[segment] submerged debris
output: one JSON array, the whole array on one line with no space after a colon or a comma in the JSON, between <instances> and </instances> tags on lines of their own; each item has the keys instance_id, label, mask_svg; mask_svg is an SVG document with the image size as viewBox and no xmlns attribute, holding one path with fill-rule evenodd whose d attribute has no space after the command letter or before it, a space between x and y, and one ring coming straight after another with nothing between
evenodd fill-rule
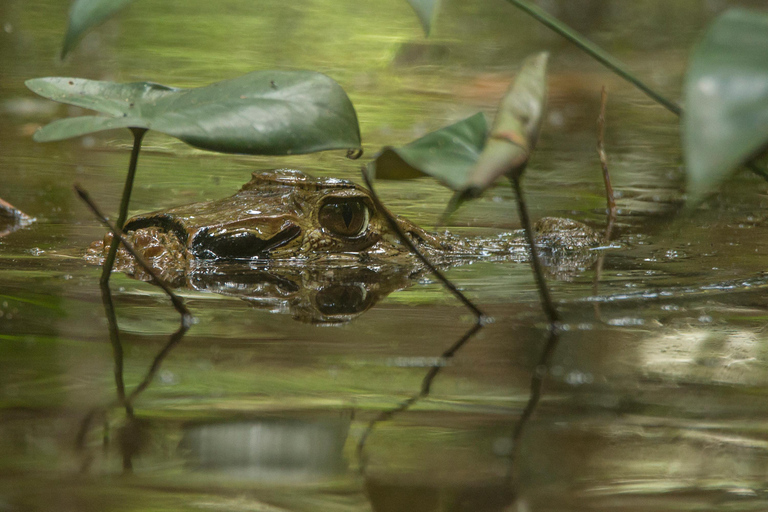
<instances>
[{"instance_id":1,"label":"submerged debris","mask_svg":"<svg viewBox=\"0 0 768 512\"><path fill-rule=\"evenodd\" d=\"M0 199L0 237L5 236L31 223L36 220L2 199Z\"/></svg>"}]
</instances>

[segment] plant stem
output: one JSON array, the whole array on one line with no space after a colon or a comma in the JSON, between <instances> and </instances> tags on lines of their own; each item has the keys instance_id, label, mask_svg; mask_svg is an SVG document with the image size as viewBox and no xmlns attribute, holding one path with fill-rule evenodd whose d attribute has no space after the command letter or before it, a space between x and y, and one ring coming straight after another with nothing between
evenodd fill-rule
<instances>
[{"instance_id":1,"label":"plant stem","mask_svg":"<svg viewBox=\"0 0 768 512\"><path fill-rule=\"evenodd\" d=\"M134 141L128 170L122 196L117 220L115 224L118 229L122 229L126 219L140 150L143 137L148 129L140 128L130 128L134 137ZM118 237L114 236L112 240L108 254L103 265L100 281L104 285L109 282L110 277L116 255L120 242Z\"/></svg>"},{"instance_id":2,"label":"plant stem","mask_svg":"<svg viewBox=\"0 0 768 512\"><path fill-rule=\"evenodd\" d=\"M624 64L601 48L584 37L542 9L524 0L506 0L534 18L538 21L572 42L605 66L632 84L658 103L679 117L683 111L677 103L670 100L640 80L625 68Z\"/></svg>"},{"instance_id":3,"label":"plant stem","mask_svg":"<svg viewBox=\"0 0 768 512\"><path fill-rule=\"evenodd\" d=\"M538 288L542 307L548 319L550 326L550 330L557 330L560 318L549 293L544 276L543 271L537 252L533 235L533 232L525 201L523 196L519 177L510 177L515 191L519 212L520 218L531 253L531 263L534 275Z\"/></svg>"},{"instance_id":4,"label":"plant stem","mask_svg":"<svg viewBox=\"0 0 768 512\"><path fill-rule=\"evenodd\" d=\"M373 188L372 182L365 167L362 167L362 174L376 207L380 210L385 217L392 230L397 234L399 238L422 263L440 280L443 285L475 315L476 323L483 324L486 317L482 311L476 306L441 272L422 254L412 241L403 231L392 216L392 214L386 209Z\"/></svg>"}]
</instances>

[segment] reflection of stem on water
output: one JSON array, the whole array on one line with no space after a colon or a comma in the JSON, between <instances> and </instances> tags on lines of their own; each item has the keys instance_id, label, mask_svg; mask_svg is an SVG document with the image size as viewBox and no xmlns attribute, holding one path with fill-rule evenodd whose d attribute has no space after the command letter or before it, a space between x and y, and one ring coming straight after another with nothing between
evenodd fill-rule
<instances>
[{"instance_id":1,"label":"reflection of stem on water","mask_svg":"<svg viewBox=\"0 0 768 512\"><path fill-rule=\"evenodd\" d=\"M132 415L132 411L130 406L126 401L124 380L123 375L123 352L122 345L119 338L119 331L112 297L108 282L101 282L100 285L103 304L108 323L109 334L113 352L115 385L119 404L125 406L127 415Z\"/></svg>"},{"instance_id":2,"label":"reflection of stem on water","mask_svg":"<svg viewBox=\"0 0 768 512\"><path fill-rule=\"evenodd\" d=\"M108 322L113 351L117 401L105 407L100 407L93 410L84 418L77 439L77 446L82 450L85 446L85 439L93 418L99 414L104 415L106 425L106 413L109 408L119 405L124 407L127 419L123 431L121 446L124 471L132 471L132 456L138 450L136 438L141 436L141 426L134 415L133 403L140 394L149 386L165 358L181 339L193 323L194 319L181 298L177 296L155 271L135 250L125 238L121 230L108 220L84 190L76 185L75 189L79 196L97 217L113 234L113 246L121 243L143 269L151 276L154 283L163 289L181 316L180 326L170 337L168 342L155 357L144 378L130 394L126 397L123 370L123 353L115 311L108 279L102 278L100 284L105 312ZM136 135L137 144L144 133ZM89 461L85 461L83 469L86 469ZM112 269L105 267L105 271L109 273ZM132 165L135 169L135 161L132 157Z\"/></svg>"},{"instance_id":3,"label":"reflection of stem on water","mask_svg":"<svg viewBox=\"0 0 768 512\"><path fill-rule=\"evenodd\" d=\"M521 442L526 427L535 411L540 399L543 386L544 380L549 372L549 364L559 341L560 329L556 326L550 326L548 339L540 358L534 369L532 377L529 398L527 403L520 417L514 427L512 435L512 450L510 456L509 476L510 484L514 489L517 478L516 466L519 458Z\"/></svg>"},{"instance_id":4,"label":"reflection of stem on water","mask_svg":"<svg viewBox=\"0 0 768 512\"><path fill-rule=\"evenodd\" d=\"M440 356L441 364L433 365L422 380L420 391L393 409L382 412L370 422L361 437L357 447L357 455L360 473L364 472L365 466L365 462L363 451L368 438L377 423L391 419L396 414L406 410L419 400L429 395L434 378L438 375L447 360L451 359L466 342L483 327L483 323L477 321L467 332Z\"/></svg>"}]
</instances>

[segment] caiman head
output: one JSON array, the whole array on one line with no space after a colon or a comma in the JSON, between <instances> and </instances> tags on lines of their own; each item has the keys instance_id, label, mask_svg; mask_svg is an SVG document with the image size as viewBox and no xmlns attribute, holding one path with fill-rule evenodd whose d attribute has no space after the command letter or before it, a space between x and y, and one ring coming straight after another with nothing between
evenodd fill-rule
<instances>
[{"instance_id":1,"label":"caiman head","mask_svg":"<svg viewBox=\"0 0 768 512\"><path fill-rule=\"evenodd\" d=\"M369 191L349 181L330 178L312 178L299 171L282 169L254 173L251 180L232 196L223 199L186 205L133 217L125 224L124 231L135 247L165 278L177 283L192 261L211 260L283 260L287 259L314 260L326 258L349 258L355 260L381 259L391 262L408 255L408 250L391 230L383 213L377 208ZM403 218L394 217L400 228L420 246L428 251L445 249L444 243ZM119 255L116 269L141 277L130 256L125 253ZM89 250L89 259L100 259L112 238L108 235L103 242L94 243Z\"/></svg>"}]
</instances>

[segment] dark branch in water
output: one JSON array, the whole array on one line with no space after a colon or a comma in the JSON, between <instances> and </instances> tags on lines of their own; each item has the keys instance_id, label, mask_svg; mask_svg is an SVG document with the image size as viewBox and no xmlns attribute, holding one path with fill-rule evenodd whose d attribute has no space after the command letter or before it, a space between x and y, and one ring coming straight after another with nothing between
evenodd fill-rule
<instances>
[{"instance_id":1,"label":"dark branch in water","mask_svg":"<svg viewBox=\"0 0 768 512\"><path fill-rule=\"evenodd\" d=\"M362 174L367 187L371 193L372 198L378 210L382 212L386 219L391 229L397 234L399 238L409 249L438 279L443 285L475 315L476 319L476 323L482 325L486 318L483 312L477 307L440 271L429 261L425 255L421 253L410 238L406 235L387 209L383 205L373 187L372 182L367 172L365 167L362 167Z\"/></svg>"},{"instance_id":2,"label":"dark branch in water","mask_svg":"<svg viewBox=\"0 0 768 512\"><path fill-rule=\"evenodd\" d=\"M78 194L96 216L112 233L114 238L117 239L134 258L139 265L151 276L153 282L159 286L169 297L174 307L182 316L182 327L186 332L194 320L194 318L186 307L183 300L173 292L171 288L143 258L133 247L131 243L126 239L121 229L112 224L100 210L90 197L88 193L78 185L73 186Z\"/></svg>"},{"instance_id":3,"label":"dark branch in water","mask_svg":"<svg viewBox=\"0 0 768 512\"><path fill-rule=\"evenodd\" d=\"M102 299L109 325L110 336L115 364L114 372L117 391L117 400L106 407L93 409L83 420L77 436L77 447L82 450L85 446L85 438L94 417L100 413L105 415L108 408L121 404L125 409L129 424L134 420L133 401L149 386L165 358L184 335L194 322L194 318L187 308L183 300L172 291L170 287L138 253L129 241L125 239L123 232L109 221L90 197L88 193L79 186L75 185L76 192L96 216L113 234L113 245L122 243L125 248L151 277L153 282L161 288L169 297L175 309L181 316L180 326L170 337L169 341L157 355L141 383L126 397L123 372L123 353L114 306L108 280L100 280ZM123 453L123 470L130 473L132 467L131 454ZM83 464L83 470L88 466L89 460ZM106 268L107 274L112 271Z\"/></svg>"},{"instance_id":4,"label":"dark branch in water","mask_svg":"<svg viewBox=\"0 0 768 512\"><path fill-rule=\"evenodd\" d=\"M387 209L383 205L376 192L365 167L362 167L362 175L377 209L383 213L390 227L410 250L441 282L444 286L468 308L475 315L475 324L458 340L440 356L440 360L444 362L453 357L460 348L477 332L485 325L487 318L484 313L471 302L443 273L439 271L415 245L411 239L406 235ZM398 407L381 413L369 423L357 446L357 454L360 471L364 471L365 463L363 456L363 451L368 438L376 424L390 419L396 414L406 410L419 400L429 395L434 378L439 374L443 364L437 364L432 366L423 379L419 393L402 402Z\"/></svg>"}]
</instances>

